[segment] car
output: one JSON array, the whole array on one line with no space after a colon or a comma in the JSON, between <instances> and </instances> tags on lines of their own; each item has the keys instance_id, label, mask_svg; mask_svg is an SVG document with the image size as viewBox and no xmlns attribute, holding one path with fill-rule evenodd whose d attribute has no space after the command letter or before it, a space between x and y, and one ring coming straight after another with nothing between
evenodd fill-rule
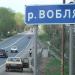
<instances>
[{"instance_id":1,"label":"car","mask_svg":"<svg viewBox=\"0 0 75 75\"><path fill-rule=\"evenodd\" d=\"M28 58L24 58L22 59L23 67L24 68L29 68L29 59Z\"/></svg>"},{"instance_id":2,"label":"car","mask_svg":"<svg viewBox=\"0 0 75 75\"><path fill-rule=\"evenodd\" d=\"M31 36L28 36L28 39L31 39Z\"/></svg>"},{"instance_id":3,"label":"car","mask_svg":"<svg viewBox=\"0 0 75 75\"><path fill-rule=\"evenodd\" d=\"M12 48L11 46L11 53L17 53L18 51L18 50L17 46L13 46Z\"/></svg>"},{"instance_id":4,"label":"car","mask_svg":"<svg viewBox=\"0 0 75 75\"><path fill-rule=\"evenodd\" d=\"M23 65L22 61L20 57L8 57L5 64L6 66L6 72L10 71L11 70L19 70L21 73L23 70Z\"/></svg>"},{"instance_id":5,"label":"car","mask_svg":"<svg viewBox=\"0 0 75 75\"><path fill-rule=\"evenodd\" d=\"M8 52L3 49L0 49L0 57L7 58L8 57L7 53Z\"/></svg>"}]
</instances>

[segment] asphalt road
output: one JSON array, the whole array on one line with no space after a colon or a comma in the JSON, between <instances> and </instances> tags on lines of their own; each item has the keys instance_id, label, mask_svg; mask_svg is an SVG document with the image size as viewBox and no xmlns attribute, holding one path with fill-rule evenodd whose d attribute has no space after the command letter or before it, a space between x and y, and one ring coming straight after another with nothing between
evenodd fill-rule
<instances>
[{"instance_id":1,"label":"asphalt road","mask_svg":"<svg viewBox=\"0 0 75 75\"><path fill-rule=\"evenodd\" d=\"M5 40L0 42L0 48L2 48L6 50L7 52L8 50L8 57L16 56L18 53L11 53L10 51L11 47L15 45L16 46L18 47L18 51L19 53L26 48L31 39L33 35L29 34L25 33L27 34L24 33L20 33L22 34L18 34L14 36L7 39L5 39ZM26 72L24 70L21 74L21 72L5 72L5 69L4 64L6 60L6 58L0 58L0 75L22 75L20 74L25 75ZM28 72L26 75L30 75L32 74ZM30 39L28 38L30 35L31 38Z\"/></svg>"},{"instance_id":2,"label":"asphalt road","mask_svg":"<svg viewBox=\"0 0 75 75\"><path fill-rule=\"evenodd\" d=\"M34 75L32 73L28 71L18 72L6 72L4 71L0 73L0 75Z\"/></svg>"}]
</instances>

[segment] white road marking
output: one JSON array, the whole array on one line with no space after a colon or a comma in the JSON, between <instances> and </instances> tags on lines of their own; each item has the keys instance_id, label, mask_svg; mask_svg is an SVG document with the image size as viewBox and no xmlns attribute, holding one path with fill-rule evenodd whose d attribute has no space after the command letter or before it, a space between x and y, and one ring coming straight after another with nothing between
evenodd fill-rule
<instances>
[{"instance_id":1,"label":"white road marking","mask_svg":"<svg viewBox=\"0 0 75 75\"><path fill-rule=\"evenodd\" d=\"M12 37L10 37L3 40L5 41L0 42L0 44L1 44L10 39L14 37L13 35Z\"/></svg>"},{"instance_id":2,"label":"white road marking","mask_svg":"<svg viewBox=\"0 0 75 75\"><path fill-rule=\"evenodd\" d=\"M18 42L26 36L24 36L22 37L15 42L10 45L6 47L4 47L4 49L8 49L7 48L12 46Z\"/></svg>"}]
</instances>

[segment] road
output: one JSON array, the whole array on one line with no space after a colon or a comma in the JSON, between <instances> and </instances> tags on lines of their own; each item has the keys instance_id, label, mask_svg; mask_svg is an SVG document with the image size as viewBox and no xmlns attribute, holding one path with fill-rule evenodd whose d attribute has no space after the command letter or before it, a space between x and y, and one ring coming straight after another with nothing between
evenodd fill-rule
<instances>
[{"instance_id":1,"label":"road","mask_svg":"<svg viewBox=\"0 0 75 75\"><path fill-rule=\"evenodd\" d=\"M5 39L5 40L0 42L0 48L2 48L6 50L7 52L8 50L8 57L10 57L15 56L19 54L20 57L20 52L24 51L22 50L27 50L24 48L26 48L30 41L33 35L25 33L20 33L22 34L18 34L14 36L7 39ZM31 75L31 73L27 73L27 74L26 73L24 70L22 73L18 72L5 72L5 65L4 64L6 60L6 58L0 58L0 75L22 75L20 74L25 75L25 74L28 75ZM15 44L18 48L18 53L11 53L10 50L12 46L14 46ZM30 39L28 38L30 35L31 38ZM21 53L21 55L22 55L22 54Z\"/></svg>"}]
</instances>

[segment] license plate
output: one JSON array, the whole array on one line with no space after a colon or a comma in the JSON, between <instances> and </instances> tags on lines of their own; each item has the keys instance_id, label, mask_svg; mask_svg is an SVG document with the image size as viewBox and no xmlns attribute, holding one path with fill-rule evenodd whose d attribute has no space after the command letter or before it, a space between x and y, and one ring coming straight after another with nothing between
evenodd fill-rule
<instances>
[{"instance_id":1,"label":"license plate","mask_svg":"<svg viewBox=\"0 0 75 75\"><path fill-rule=\"evenodd\" d=\"M0 55L4 55L2 54L0 54Z\"/></svg>"}]
</instances>

